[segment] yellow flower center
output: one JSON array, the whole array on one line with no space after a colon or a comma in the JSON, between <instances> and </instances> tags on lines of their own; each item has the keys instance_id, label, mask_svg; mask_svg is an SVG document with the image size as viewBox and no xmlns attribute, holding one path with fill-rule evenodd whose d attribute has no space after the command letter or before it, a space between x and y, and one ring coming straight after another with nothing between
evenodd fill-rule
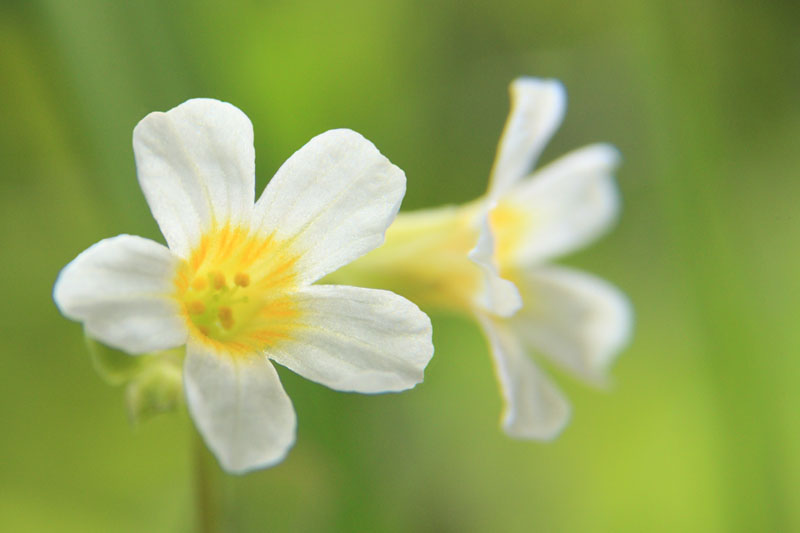
<instances>
[{"instance_id":1,"label":"yellow flower center","mask_svg":"<svg viewBox=\"0 0 800 533\"><path fill-rule=\"evenodd\" d=\"M205 234L176 278L177 296L183 307L187 323L195 337L233 354L244 354L258 352L287 337L299 313L291 294L297 289L295 265L298 257L289 253L284 243L276 241L271 235L253 235L244 229L226 226L220 229L213 229Z\"/></svg>"},{"instance_id":2,"label":"yellow flower center","mask_svg":"<svg viewBox=\"0 0 800 533\"><path fill-rule=\"evenodd\" d=\"M493 256L501 275L504 275L505 271L516 263L515 255L525 238L533 238L530 233L532 225L532 213L528 210L509 201L499 203L489 214L489 221L495 243L495 248Z\"/></svg>"}]
</instances>

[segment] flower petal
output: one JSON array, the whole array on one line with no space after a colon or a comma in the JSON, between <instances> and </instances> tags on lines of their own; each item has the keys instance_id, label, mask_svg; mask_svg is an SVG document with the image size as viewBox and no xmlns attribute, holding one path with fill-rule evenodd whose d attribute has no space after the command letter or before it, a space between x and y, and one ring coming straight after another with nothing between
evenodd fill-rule
<instances>
[{"instance_id":1,"label":"flower petal","mask_svg":"<svg viewBox=\"0 0 800 533\"><path fill-rule=\"evenodd\" d=\"M516 264L528 264L535 263L576 250L595 239L607 229L615 219L619 209L619 200L612 174L618 163L619 156L617 150L609 145L598 144L585 147L570 153L537 172L529 179L515 186L502 201L531 213L531 227L522 233L526 236L518 244L514 260Z\"/></svg>"},{"instance_id":2,"label":"flower petal","mask_svg":"<svg viewBox=\"0 0 800 533\"><path fill-rule=\"evenodd\" d=\"M139 181L152 212L170 248L180 256L186 258L205 230L214 225L223 226L227 223L248 225L254 200L255 173L255 158L252 125L246 115L233 105L210 99L192 99L165 113L155 112L146 116L134 129L133 144Z\"/></svg>"},{"instance_id":3,"label":"flower petal","mask_svg":"<svg viewBox=\"0 0 800 533\"><path fill-rule=\"evenodd\" d=\"M500 277L493 260L495 244L493 235L489 223L488 216L483 215L480 221L480 231L476 245L468 254L469 259L481 268L484 276L483 289L476 299L475 304L484 310L505 318L512 315L523 305L519 292L513 283Z\"/></svg>"},{"instance_id":4,"label":"flower petal","mask_svg":"<svg viewBox=\"0 0 800 533\"><path fill-rule=\"evenodd\" d=\"M315 285L304 288L293 296L302 316L293 337L268 350L269 357L307 378L337 390L373 393L406 390L423 381L423 372L433 353L431 338L431 323L427 316L408 300L388 291L331 285Z\"/></svg>"},{"instance_id":5,"label":"flower petal","mask_svg":"<svg viewBox=\"0 0 800 533\"><path fill-rule=\"evenodd\" d=\"M511 110L499 143L497 155L491 175L489 197L496 198L506 192L516 182L524 177L533 167L536 160L562 121L566 105L566 93L560 82L552 79L518 78L510 85L511 101Z\"/></svg>"},{"instance_id":6,"label":"flower petal","mask_svg":"<svg viewBox=\"0 0 800 533\"><path fill-rule=\"evenodd\" d=\"M257 355L235 358L223 353L215 353L205 345L189 341L184 367L184 384L189 411L205 441L227 472L240 473L273 465L283 460L295 440L296 416L290 400L283 389L275 369L265 356Z\"/></svg>"},{"instance_id":7,"label":"flower petal","mask_svg":"<svg viewBox=\"0 0 800 533\"><path fill-rule=\"evenodd\" d=\"M615 356L627 343L631 334L633 317L629 302L622 292L605 281L582 272L560 267L548 267L525 270L514 277L522 293L525 305L510 321L511 328L525 343L584 380L596 384L602 384L607 380L606 373Z\"/></svg>"},{"instance_id":8,"label":"flower petal","mask_svg":"<svg viewBox=\"0 0 800 533\"><path fill-rule=\"evenodd\" d=\"M180 306L174 298L174 279L181 262L164 246L144 238L127 235L120 235L98 242L80 254L61 271L54 287L53 298L64 316L84 323L89 336L111 346L133 354L138 354L171 348L185 344L188 329L180 315Z\"/></svg>"},{"instance_id":9,"label":"flower petal","mask_svg":"<svg viewBox=\"0 0 800 533\"><path fill-rule=\"evenodd\" d=\"M502 421L505 432L510 436L523 439L548 440L554 438L563 430L570 416L570 407L563 395L541 371L525 353L519 341L504 321L484 316L478 315L478 319L489 341L497 375L505 401L505 408Z\"/></svg>"},{"instance_id":10,"label":"flower petal","mask_svg":"<svg viewBox=\"0 0 800 533\"><path fill-rule=\"evenodd\" d=\"M293 249L301 256L296 267L303 283L310 283L346 264L382 243L385 231L395 216L405 192L405 175L376 149L374 145L357 133L345 128L326 132L312 139L285 162L270 182L257 203L254 225L268 232L274 232L279 240L291 240Z\"/></svg>"}]
</instances>

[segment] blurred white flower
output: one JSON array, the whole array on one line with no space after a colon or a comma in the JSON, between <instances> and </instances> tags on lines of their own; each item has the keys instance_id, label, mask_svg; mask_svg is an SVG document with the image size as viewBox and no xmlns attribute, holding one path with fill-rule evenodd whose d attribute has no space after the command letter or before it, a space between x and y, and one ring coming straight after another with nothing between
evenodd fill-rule
<instances>
[{"instance_id":1,"label":"blurred white flower","mask_svg":"<svg viewBox=\"0 0 800 533\"><path fill-rule=\"evenodd\" d=\"M550 260L581 248L602 234L613 223L619 207L613 176L619 153L609 145L592 145L573 152L530 174L538 156L561 122L565 107L565 92L559 81L521 78L511 84L512 108L499 145L486 196L468 204L400 214L388 231L385 245L345 268L340 279L372 279L369 285L391 288L419 304L469 313L476 318L488 339L505 402L502 426L509 435L520 438L549 439L556 436L568 422L570 408L565 398L527 354L537 352L583 380L596 384L604 382L609 365L629 338L633 315L624 294L604 281L576 270L549 265Z\"/></svg>"},{"instance_id":2,"label":"blurred white flower","mask_svg":"<svg viewBox=\"0 0 800 533\"><path fill-rule=\"evenodd\" d=\"M89 336L134 355L186 345L183 379L188 409L205 441L228 472L242 472L279 463L295 440L296 416L270 359L314 381L338 390L371 393L405 390L422 381L424 369L433 353L429 318L409 301L388 291L311 283L380 245L405 193L405 175L361 135L349 130L334 130L318 135L285 162L255 204L253 131L249 119L234 106L214 100L195 98L165 113L151 113L135 127L133 141L139 182L169 247L136 236L122 235L101 241L83 252L62 270L54 288L54 300L65 316L83 322Z\"/></svg>"},{"instance_id":3,"label":"blurred white flower","mask_svg":"<svg viewBox=\"0 0 800 533\"><path fill-rule=\"evenodd\" d=\"M506 404L502 425L509 435L522 438L548 439L557 435L569 419L569 405L562 394L525 353L527 348L542 354L577 377L596 384L604 382L610 363L629 338L633 316L628 301L622 293L605 281L575 270L547 265L551 259L581 248L601 235L616 218L619 205L613 174L619 161L616 149L608 145L593 145L571 152L530 175L528 173L562 120L566 101L564 88L558 81L521 78L511 84L512 107L498 150L481 216L485 217L478 242L469 257L482 266L490 279L496 267L503 278L513 282L522 298L522 307L510 317L506 311L514 300L492 290L496 304L476 309L476 315L488 339Z\"/></svg>"}]
</instances>

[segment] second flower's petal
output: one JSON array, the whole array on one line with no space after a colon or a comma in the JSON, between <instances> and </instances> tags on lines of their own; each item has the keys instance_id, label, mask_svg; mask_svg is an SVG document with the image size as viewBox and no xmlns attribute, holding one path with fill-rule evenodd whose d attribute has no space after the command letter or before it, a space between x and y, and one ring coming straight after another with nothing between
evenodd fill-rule
<instances>
[{"instance_id":1,"label":"second flower's petal","mask_svg":"<svg viewBox=\"0 0 800 533\"><path fill-rule=\"evenodd\" d=\"M293 252L300 256L295 266L301 283L311 283L378 246L383 242L385 231L396 215L405 192L405 174L380 153L374 145L356 132L341 129L326 132L312 139L285 162L269 183L256 205L255 223L268 233L274 233L279 241L289 241Z\"/></svg>"},{"instance_id":2,"label":"second flower's petal","mask_svg":"<svg viewBox=\"0 0 800 533\"><path fill-rule=\"evenodd\" d=\"M285 339L267 352L271 358L307 378L337 390L373 393L406 390L423 381L423 372L433 353L431 338L431 323L427 316L408 300L388 291L342 286L314 285L303 289L293 296L299 311L297 324L290 339Z\"/></svg>"},{"instance_id":3,"label":"second flower's petal","mask_svg":"<svg viewBox=\"0 0 800 533\"><path fill-rule=\"evenodd\" d=\"M203 233L212 226L248 224L254 200L255 160L252 125L246 115L233 105L211 99L192 99L165 113L155 112L148 115L134 128L133 141L138 178L152 212L170 248L185 259Z\"/></svg>"},{"instance_id":4,"label":"second flower's petal","mask_svg":"<svg viewBox=\"0 0 800 533\"><path fill-rule=\"evenodd\" d=\"M554 438L563 430L570 416L570 407L563 395L541 371L526 354L519 340L504 321L490 318L486 316L477 316L489 341L497 375L505 401L505 408L502 421L503 428L509 436L525 439L548 440Z\"/></svg>"},{"instance_id":5,"label":"second flower's petal","mask_svg":"<svg viewBox=\"0 0 800 533\"><path fill-rule=\"evenodd\" d=\"M566 96L563 86L556 80L544 80L532 78L520 78L511 83L511 110L499 143L497 154L491 176L489 198L496 198L504 193L516 182L529 173L547 143L562 121L566 104Z\"/></svg>"},{"instance_id":6,"label":"second flower's petal","mask_svg":"<svg viewBox=\"0 0 800 533\"><path fill-rule=\"evenodd\" d=\"M474 303L482 309L499 316L506 317L513 315L521 306L522 302L519 292L513 283L500 277L499 273L493 261L495 250L494 236L490 227L488 216L484 215L480 221L480 227L478 239L476 245L468 254L469 259L481 268L483 275L483 282L480 293L476 295Z\"/></svg>"},{"instance_id":7,"label":"second flower's petal","mask_svg":"<svg viewBox=\"0 0 800 533\"><path fill-rule=\"evenodd\" d=\"M606 373L614 358L629 340L633 321L631 307L623 293L605 281L585 273L561 267L550 267L526 270L514 276L526 304L510 321L513 330L525 343L584 380L597 384L603 384L606 380Z\"/></svg>"},{"instance_id":8,"label":"second flower's petal","mask_svg":"<svg viewBox=\"0 0 800 533\"><path fill-rule=\"evenodd\" d=\"M619 157L617 150L609 145L598 144L585 147L570 153L535 173L532 177L511 190L502 203L514 207L529 214L530 227L520 232L521 237L513 252L515 264L535 263L576 250L595 239L607 229L615 219L619 205L617 190L613 176Z\"/></svg>"},{"instance_id":9,"label":"second flower's petal","mask_svg":"<svg viewBox=\"0 0 800 533\"><path fill-rule=\"evenodd\" d=\"M184 384L189 411L205 441L227 472L240 473L273 465L282 460L295 441L296 419L293 407L280 382L274 367L262 354L234 358L227 354L215 352L206 345L190 341L184 365Z\"/></svg>"},{"instance_id":10,"label":"second flower's petal","mask_svg":"<svg viewBox=\"0 0 800 533\"><path fill-rule=\"evenodd\" d=\"M187 329L181 314L181 309L174 296L176 290L174 280L181 263L165 246L144 238L127 235L121 235L98 242L80 254L62 270L55 284L53 298L64 316L83 322L89 336L115 348L136 354L172 348L186 343Z\"/></svg>"}]
</instances>

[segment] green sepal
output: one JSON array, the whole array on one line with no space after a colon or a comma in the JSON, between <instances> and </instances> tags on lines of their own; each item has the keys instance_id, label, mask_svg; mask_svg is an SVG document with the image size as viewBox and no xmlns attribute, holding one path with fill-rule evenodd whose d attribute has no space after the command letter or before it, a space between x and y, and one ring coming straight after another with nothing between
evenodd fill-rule
<instances>
[{"instance_id":1,"label":"green sepal","mask_svg":"<svg viewBox=\"0 0 800 533\"><path fill-rule=\"evenodd\" d=\"M108 383L112 385L121 385L136 377L141 370L143 363L143 356L134 356L110 347L95 340L90 337L85 332L85 340L93 366L99 375Z\"/></svg>"},{"instance_id":2,"label":"green sepal","mask_svg":"<svg viewBox=\"0 0 800 533\"><path fill-rule=\"evenodd\" d=\"M127 411L131 423L135 425L158 414L173 411L180 407L183 401L182 380L182 370L180 365L168 360L163 360L149 366L127 385L125 393Z\"/></svg>"},{"instance_id":3,"label":"green sepal","mask_svg":"<svg viewBox=\"0 0 800 533\"><path fill-rule=\"evenodd\" d=\"M125 386L125 398L127 413L132 424L136 424L157 414L172 411L178 408L183 403L182 376L182 368L185 351L184 347L136 355L132 355L108 346L92 338L86 333L85 340L93 366L104 381L115 386Z\"/></svg>"}]
</instances>

